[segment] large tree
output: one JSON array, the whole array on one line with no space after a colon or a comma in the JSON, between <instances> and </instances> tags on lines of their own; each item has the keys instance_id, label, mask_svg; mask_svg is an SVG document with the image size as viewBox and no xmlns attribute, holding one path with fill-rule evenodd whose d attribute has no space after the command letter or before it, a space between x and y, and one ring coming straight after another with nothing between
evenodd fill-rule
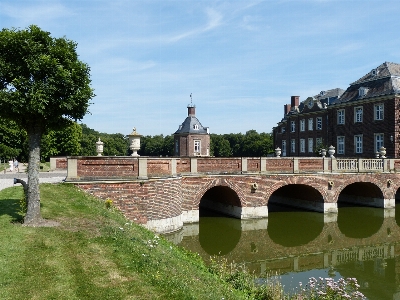
<instances>
[{"instance_id":1,"label":"large tree","mask_svg":"<svg viewBox=\"0 0 400 300\"><path fill-rule=\"evenodd\" d=\"M87 112L90 100L94 95L90 82L89 66L79 60L76 50L77 44L65 38L52 38L49 32L45 32L35 25L22 30L16 29L4 29L0 31L0 117L15 121L20 127L26 130L28 136L29 150L28 166L27 211L24 221L26 225L36 226L45 223L41 217L40 208L39 181L40 157L40 146L42 135L49 130L55 130L65 128L74 120L82 119Z\"/></svg>"}]
</instances>

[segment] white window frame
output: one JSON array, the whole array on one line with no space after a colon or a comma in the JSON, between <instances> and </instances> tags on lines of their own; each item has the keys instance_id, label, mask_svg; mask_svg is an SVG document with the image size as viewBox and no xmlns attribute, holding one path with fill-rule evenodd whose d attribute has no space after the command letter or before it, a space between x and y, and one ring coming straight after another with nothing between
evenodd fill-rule
<instances>
[{"instance_id":1,"label":"white window frame","mask_svg":"<svg viewBox=\"0 0 400 300\"><path fill-rule=\"evenodd\" d=\"M300 153L305 153L305 139L300 139Z\"/></svg>"},{"instance_id":2,"label":"white window frame","mask_svg":"<svg viewBox=\"0 0 400 300\"><path fill-rule=\"evenodd\" d=\"M337 123L338 125L342 125L345 124L345 109L339 109L337 112Z\"/></svg>"},{"instance_id":3,"label":"white window frame","mask_svg":"<svg viewBox=\"0 0 400 300\"><path fill-rule=\"evenodd\" d=\"M305 130L305 119L301 119L300 122L300 131L304 132Z\"/></svg>"},{"instance_id":4,"label":"white window frame","mask_svg":"<svg viewBox=\"0 0 400 300\"><path fill-rule=\"evenodd\" d=\"M285 126L282 126L281 129L281 133L285 133L286 130L284 129L286 129Z\"/></svg>"},{"instance_id":5,"label":"white window frame","mask_svg":"<svg viewBox=\"0 0 400 300\"><path fill-rule=\"evenodd\" d=\"M282 140L282 147L281 152L282 150L282 156L286 156L286 140Z\"/></svg>"},{"instance_id":6,"label":"white window frame","mask_svg":"<svg viewBox=\"0 0 400 300\"><path fill-rule=\"evenodd\" d=\"M316 130L322 130L322 117L317 117L316 120Z\"/></svg>"},{"instance_id":7,"label":"white window frame","mask_svg":"<svg viewBox=\"0 0 400 300\"><path fill-rule=\"evenodd\" d=\"M295 139L291 139L291 153L295 153L296 149L296 143Z\"/></svg>"},{"instance_id":8,"label":"white window frame","mask_svg":"<svg viewBox=\"0 0 400 300\"><path fill-rule=\"evenodd\" d=\"M362 134L360 135L355 135L354 138L354 152L357 154L362 154L363 152L363 136Z\"/></svg>"},{"instance_id":9,"label":"white window frame","mask_svg":"<svg viewBox=\"0 0 400 300\"><path fill-rule=\"evenodd\" d=\"M361 106L359 106L354 108L354 123L362 123L363 121L363 107Z\"/></svg>"},{"instance_id":10,"label":"white window frame","mask_svg":"<svg viewBox=\"0 0 400 300\"><path fill-rule=\"evenodd\" d=\"M313 118L309 118L308 121L308 130L311 131L313 130Z\"/></svg>"},{"instance_id":11,"label":"white window frame","mask_svg":"<svg viewBox=\"0 0 400 300\"><path fill-rule=\"evenodd\" d=\"M179 141L177 140L175 140L175 152L177 156L179 153Z\"/></svg>"},{"instance_id":12,"label":"white window frame","mask_svg":"<svg viewBox=\"0 0 400 300\"><path fill-rule=\"evenodd\" d=\"M382 103L378 103L380 104L375 104L374 107L374 120L384 120L384 104Z\"/></svg>"},{"instance_id":13,"label":"white window frame","mask_svg":"<svg viewBox=\"0 0 400 300\"><path fill-rule=\"evenodd\" d=\"M308 153L310 153L314 152L313 138L308 138Z\"/></svg>"},{"instance_id":14,"label":"white window frame","mask_svg":"<svg viewBox=\"0 0 400 300\"><path fill-rule=\"evenodd\" d=\"M345 154L345 136L337 136L337 145L338 149L337 150L337 154Z\"/></svg>"},{"instance_id":15,"label":"white window frame","mask_svg":"<svg viewBox=\"0 0 400 300\"><path fill-rule=\"evenodd\" d=\"M295 121L291 121L291 132L295 132Z\"/></svg>"},{"instance_id":16,"label":"white window frame","mask_svg":"<svg viewBox=\"0 0 400 300\"><path fill-rule=\"evenodd\" d=\"M200 153L201 151L201 141L199 140L194 140L194 153Z\"/></svg>"},{"instance_id":17,"label":"white window frame","mask_svg":"<svg viewBox=\"0 0 400 300\"><path fill-rule=\"evenodd\" d=\"M375 133L374 136L374 142L375 152L379 152L379 149L384 146L384 134L382 133Z\"/></svg>"}]
</instances>

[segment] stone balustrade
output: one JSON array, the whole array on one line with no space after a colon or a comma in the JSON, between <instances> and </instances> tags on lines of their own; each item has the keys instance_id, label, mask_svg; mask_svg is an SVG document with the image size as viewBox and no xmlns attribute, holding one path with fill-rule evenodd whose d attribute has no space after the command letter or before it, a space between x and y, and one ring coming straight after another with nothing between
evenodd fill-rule
<instances>
[{"instance_id":1,"label":"stone balustrade","mask_svg":"<svg viewBox=\"0 0 400 300\"><path fill-rule=\"evenodd\" d=\"M371 159L357 158L351 159L331 158L269 157L242 157L224 158L202 157L120 157L90 156L92 157L68 157L68 172L67 179L72 180L133 179L142 179L166 177L186 176L204 174L295 174L318 173L370 173L378 172L391 173L396 172L396 167L400 170L400 159Z\"/></svg>"}]
</instances>

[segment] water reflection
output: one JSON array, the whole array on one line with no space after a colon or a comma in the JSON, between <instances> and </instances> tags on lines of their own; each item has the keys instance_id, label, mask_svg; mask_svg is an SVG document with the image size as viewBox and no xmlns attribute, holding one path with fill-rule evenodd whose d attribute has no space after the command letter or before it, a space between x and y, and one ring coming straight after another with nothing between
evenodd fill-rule
<instances>
[{"instance_id":1,"label":"water reflection","mask_svg":"<svg viewBox=\"0 0 400 300\"><path fill-rule=\"evenodd\" d=\"M203 210L200 216L199 227L199 241L202 248L208 255L224 255L229 253L235 248L241 237L241 222L239 219L222 216L211 211Z\"/></svg>"},{"instance_id":2,"label":"water reflection","mask_svg":"<svg viewBox=\"0 0 400 300\"><path fill-rule=\"evenodd\" d=\"M395 215L394 211L376 208L356 207L339 207L337 221L327 222L323 214L319 213L290 210L276 206L269 208L269 219L251 220L240 220L218 216L201 216L199 223L186 226L183 230L167 237L185 248L198 253L208 262L211 255L219 255L230 261L244 264L251 270L259 274L267 272L278 274L288 290L293 289L300 281L307 282L310 276L333 277L337 280L341 277L356 277L361 285L361 291L370 299L400 299L400 229L396 222L400 217L400 212Z\"/></svg>"},{"instance_id":3,"label":"water reflection","mask_svg":"<svg viewBox=\"0 0 400 300\"><path fill-rule=\"evenodd\" d=\"M381 227L383 223L384 217L384 209L376 209L368 207L362 207L358 206L341 204L339 208L338 220L337 220L340 231L347 237L354 238L367 238L371 236L377 232Z\"/></svg>"},{"instance_id":4,"label":"water reflection","mask_svg":"<svg viewBox=\"0 0 400 300\"><path fill-rule=\"evenodd\" d=\"M268 227L267 229L269 237L277 244L287 247L294 247L307 244L319 236L324 226L324 215L320 213L307 212L290 208L281 207L277 205L269 205L269 210Z\"/></svg>"}]
</instances>

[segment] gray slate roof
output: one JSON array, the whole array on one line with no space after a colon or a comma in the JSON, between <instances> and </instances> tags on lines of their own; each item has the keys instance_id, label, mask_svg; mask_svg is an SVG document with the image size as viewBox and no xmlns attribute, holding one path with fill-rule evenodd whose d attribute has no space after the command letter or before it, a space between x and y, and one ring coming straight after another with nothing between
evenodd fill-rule
<instances>
[{"instance_id":1,"label":"gray slate roof","mask_svg":"<svg viewBox=\"0 0 400 300\"><path fill-rule=\"evenodd\" d=\"M362 77L356 81L352 83L349 87L341 97L338 103L342 103L375 97L389 95L400 94L400 64L393 63L389 62L385 62ZM359 95L359 89L362 87L368 89L367 93L361 97Z\"/></svg>"},{"instance_id":2,"label":"gray slate roof","mask_svg":"<svg viewBox=\"0 0 400 300\"><path fill-rule=\"evenodd\" d=\"M203 127L198 119L194 116L188 116L184 121L179 127L179 129L173 134L189 134L187 133L196 134L208 134L207 127ZM197 124L197 129L195 129Z\"/></svg>"}]
</instances>

